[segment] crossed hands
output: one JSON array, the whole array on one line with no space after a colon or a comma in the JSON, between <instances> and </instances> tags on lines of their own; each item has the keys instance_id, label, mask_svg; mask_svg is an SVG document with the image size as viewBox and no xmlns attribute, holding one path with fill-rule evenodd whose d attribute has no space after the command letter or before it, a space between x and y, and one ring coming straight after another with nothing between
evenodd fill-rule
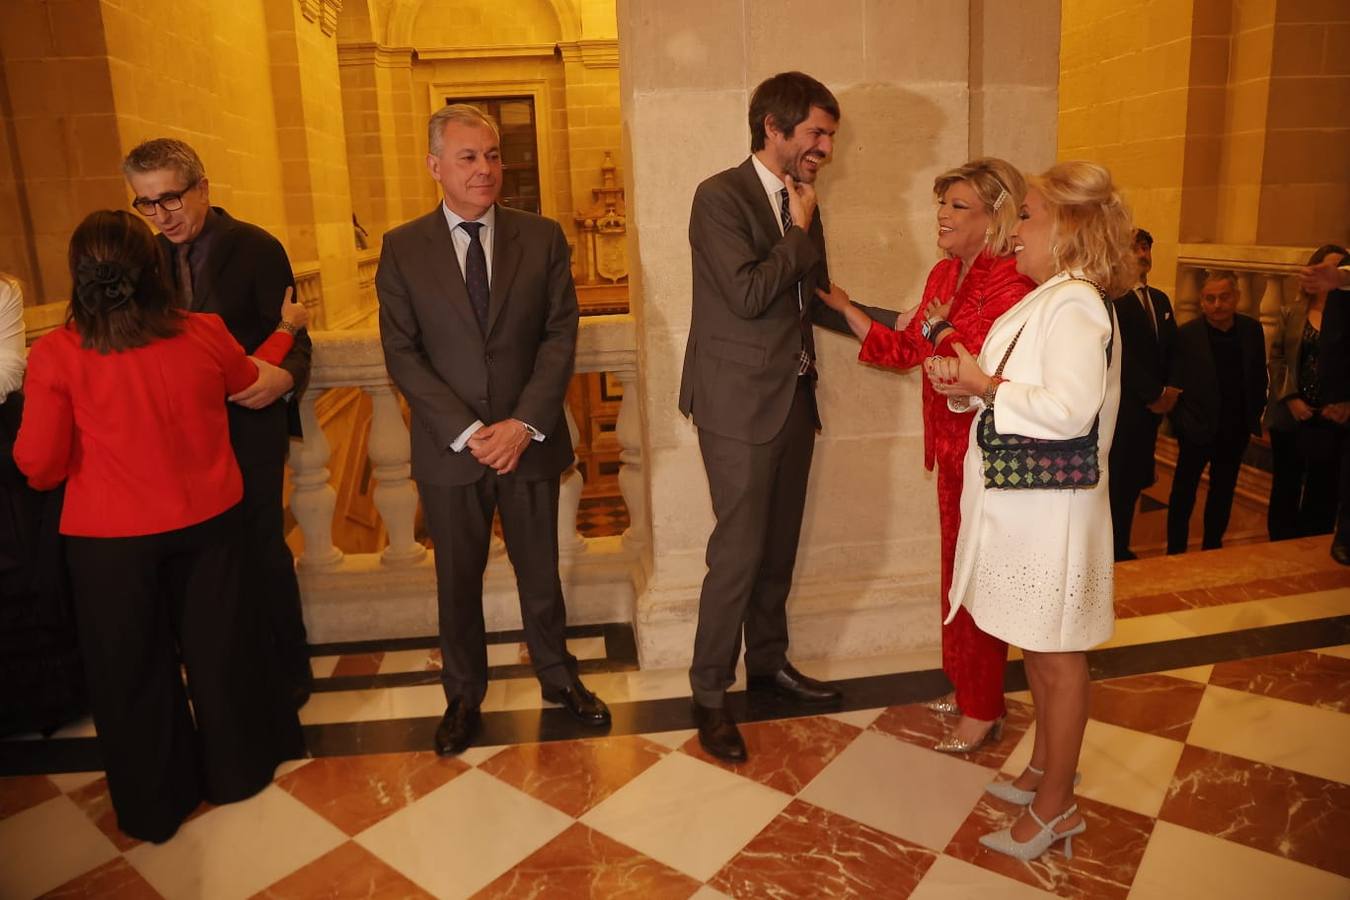
<instances>
[{"instance_id":1,"label":"crossed hands","mask_svg":"<svg viewBox=\"0 0 1350 900\"><path fill-rule=\"evenodd\" d=\"M469 439L466 446L478 462L492 468L500 475L508 474L516 469L520 459L532 438L524 424L516 419L508 419L477 429Z\"/></svg>"},{"instance_id":2,"label":"crossed hands","mask_svg":"<svg viewBox=\"0 0 1350 900\"><path fill-rule=\"evenodd\" d=\"M960 397L977 396L983 393L991 381L991 377L980 368L977 361L960 342L953 345L956 357L932 356L924 361L924 370L934 390L938 393L950 397Z\"/></svg>"},{"instance_id":3,"label":"crossed hands","mask_svg":"<svg viewBox=\"0 0 1350 900\"><path fill-rule=\"evenodd\" d=\"M1146 405L1147 409L1155 414L1164 415L1169 414L1175 407L1182 389L1170 385L1165 387L1157 399Z\"/></svg>"}]
</instances>

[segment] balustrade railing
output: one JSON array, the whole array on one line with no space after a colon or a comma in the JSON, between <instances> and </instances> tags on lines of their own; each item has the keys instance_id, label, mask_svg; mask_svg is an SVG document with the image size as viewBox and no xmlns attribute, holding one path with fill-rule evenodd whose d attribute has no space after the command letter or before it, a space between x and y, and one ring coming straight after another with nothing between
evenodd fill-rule
<instances>
[{"instance_id":1,"label":"balustrade railing","mask_svg":"<svg viewBox=\"0 0 1350 900\"><path fill-rule=\"evenodd\" d=\"M1200 316L1199 301L1202 286L1209 271L1232 271L1237 278L1238 312L1259 320L1265 330L1268 345L1278 327L1281 310L1298 298L1297 274L1312 252L1311 248L1289 247L1199 244L1186 244L1178 247L1175 309L1178 319L1183 322Z\"/></svg>"}]
</instances>

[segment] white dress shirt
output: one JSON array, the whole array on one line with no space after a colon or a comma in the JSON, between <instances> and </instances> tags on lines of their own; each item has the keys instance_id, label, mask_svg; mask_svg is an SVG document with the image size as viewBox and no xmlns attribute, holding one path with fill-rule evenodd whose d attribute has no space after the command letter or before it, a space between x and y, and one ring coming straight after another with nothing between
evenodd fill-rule
<instances>
[{"instance_id":1,"label":"white dress shirt","mask_svg":"<svg viewBox=\"0 0 1350 900\"><path fill-rule=\"evenodd\" d=\"M0 274L0 402L4 402L10 393L17 391L22 386L25 369L25 328L22 293L17 283Z\"/></svg>"},{"instance_id":2,"label":"white dress shirt","mask_svg":"<svg viewBox=\"0 0 1350 900\"><path fill-rule=\"evenodd\" d=\"M491 206L482 216L475 220L467 220L455 213L442 201L442 209L451 232L452 242L461 275L465 276L467 254L471 241L468 231L457 226L466 221L475 221L484 225L479 231L479 237L485 253L489 285L491 285L493 270L493 248L495 232L495 205ZM451 445L451 450L457 453L462 451L472 435L485 425L481 420L474 420L456 439ZM528 423L523 423L534 441L543 441L546 436Z\"/></svg>"}]
</instances>

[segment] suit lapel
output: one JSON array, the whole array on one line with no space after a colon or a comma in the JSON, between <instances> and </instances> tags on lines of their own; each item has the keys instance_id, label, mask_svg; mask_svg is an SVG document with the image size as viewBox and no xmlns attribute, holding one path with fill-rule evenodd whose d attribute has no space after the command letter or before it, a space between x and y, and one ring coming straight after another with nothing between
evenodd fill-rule
<instances>
[{"instance_id":1,"label":"suit lapel","mask_svg":"<svg viewBox=\"0 0 1350 900\"><path fill-rule=\"evenodd\" d=\"M472 310L463 274L459 267L451 233L442 208L439 204L435 210L424 218L422 232L428 244L427 260L440 285L452 314L458 317L473 334L480 334L480 329Z\"/></svg>"},{"instance_id":2,"label":"suit lapel","mask_svg":"<svg viewBox=\"0 0 1350 900\"><path fill-rule=\"evenodd\" d=\"M737 169L744 197L752 209L752 214L772 246L780 234L779 223L769 204L767 195L751 158L748 157ZM760 249L767 250L768 246Z\"/></svg>"},{"instance_id":3,"label":"suit lapel","mask_svg":"<svg viewBox=\"0 0 1350 900\"><path fill-rule=\"evenodd\" d=\"M490 290L487 335L491 334L506 302L522 255L522 250L511 212L498 204L496 211L496 222L491 270L492 275Z\"/></svg>"},{"instance_id":4,"label":"suit lapel","mask_svg":"<svg viewBox=\"0 0 1350 900\"><path fill-rule=\"evenodd\" d=\"M203 278L194 280L193 285L193 301L190 307L191 311L210 311L214 288L222 276L226 266L234 252L238 237L238 229L235 221L222 209L214 208L217 215L216 230L210 240L209 255Z\"/></svg>"}]
</instances>

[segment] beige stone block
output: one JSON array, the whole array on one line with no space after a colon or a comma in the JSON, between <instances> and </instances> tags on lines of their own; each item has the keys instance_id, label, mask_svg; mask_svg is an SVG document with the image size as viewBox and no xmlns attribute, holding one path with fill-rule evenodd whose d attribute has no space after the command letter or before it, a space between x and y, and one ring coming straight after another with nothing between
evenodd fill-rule
<instances>
[{"instance_id":1,"label":"beige stone block","mask_svg":"<svg viewBox=\"0 0 1350 900\"><path fill-rule=\"evenodd\" d=\"M1228 36L1232 25L1231 0L1195 0L1192 4L1192 35L1197 36Z\"/></svg>"},{"instance_id":2,"label":"beige stone block","mask_svg":"<svg viewBox=\"0 0 1350 900\"><path fill-rule=\"evenodd\" d=\"M689 423L678 411L679 393L688 334L687 328L656 330L648 323L643 339L644 406L648 418L647 446L652 449L681 447L689 443L693 436Z\"/></svg>"},{"instance_id":3,"label":"beige stone block","mask_svg":"<svg viewBox=\"0 0 1350 900\"><path fill-rule=\"evenodd\" d=\"M1262 130L1267 126L1268 105L1271 86L1269 80L1255 80L1230 85L1228 92L1228 111L1227 120L1229 132L1237 134Z\"/></svg>"},{"instance_id":4,"label":"beige stone block","mask_svg":"<svg viewBox=\"0 0 1350 900\"><path fill-rule=\"evenodd\" d=\"M980 123L972 122L971 156L993 156L1006 159L1021 169L1029 171L1041 171L1053 164L1056 158L1057 141L1061 139L1062 125L1057 116L1057 92L1053 85L1042 88L1027 86L995 86L986 88L979 98Z\"/></svg>"},{"instance_id":5,"label":"beige stone block","mask_svg":"<svg viewBox=\"0 0 1350 900\"><path fill-rule=\"evenodd\" d=\"M0 56L8 64L18 60L41 59L52 56L54 52L54 42L45 4L29 2L11 2L0 5Z\"/></svg>"},{"instance_id":6,"label":"beige stone block","mask_svg":"<svg viewBox=\"0 0 1350 900\"><path fill-rule=\"evenodd\" d=\"M1339 125L1350 121L1350 78L1333 78L1276 77L1271 79L1268 125L1271 129L1306 128L1324 128L1333 123Z\"/></svg>"},{"instance_id":7,"label":"beige stone block","mask_svg":"<svg viewBox=\"0 0 1350 900\"><path fill-rule=\"evenodd\" d=\"M1272 72L1282 76L1313 76L1322 74L1326 26L1321 24L1281 24L1275 26L1272 56Z\"/></svg>"},{"instance_id":8,"label":"beige stone block","mask_svg":"<svg viewBox=\"0 0 1350 900\"><path fill-rule=\"evenodd\" d=\"M1274 30L1273 26L1264 26L1235 34L1232 44L1229 78L1231 82L1237 83L1270 76L1273 50Z\"/></svg>"},{"instance_id":9,"label":"beige stone block","mask_svg":"<svg viewBox=\"0 0 1350 900\"><path fill-rule=\"evenodd\" d=\"M1345 186L1342 182L1335 185L1303 184L1267 185L1261 189L1260 212L1256 238L1258 243L1278 245L1316 246L1327 241L1329 235L1344 235L1346 230L1346 213L1350 211L1345 202Z\"/></svg>"},{"instance_id":10,"label":"beige stone block","mask_svg":"<svg viewBox=\"0 0 1350 900\"><path fill-rule=\"evenodd\" d=\"M1189 81L1192 86L1223 86L1228 82L1229 42L1226 37L1195 37L1190 44L1190 76Z\"/></svg>"},{"instance_id":11,"label":"beige stone block","mask_svg":"<svg viewBox=\"0 0 1350 900\"><path fill-rule=\"evenodd\" d=\"M655 91L702 90L721 90L744 87L747 80L745 50L744 0L690 0L678 3L652 3L641 0L622 0L619 9L620 41L624 49L626 91L641 94Z\"/></svg>"},{"instance_id":12,"label":"beige stone block","mask_svg":"<svg viewBox=\"0 0 1350 900\"><path fill-rule=\"evenodd\" d=\"M1191 88L1187 105L1186 132L1192 139L1222 135L1225 130L1225 122L1227 91L1224 87L1198 87Z\"/></svg>"},{"instance_id":13,"label":"beige stone block","mask_svg":"<svg viewBox=\"0 0 1350 900\"><path fill-rule=\"evenodd\" d=\"M1315 24L1344 23L1350 22L1350 10L1347 10L1346 5L1338 0L1283 0L1278 4L1277 13L1279 23L1311 23Z\"/></svg>"},{"instance_id":14,"label":"beige stone block","mask_svg":"<svg viewBox=\"0 0 1350 900\"><path fill-rule=\"evenodd\" d=\"M702 551L714 524L706 475L698 448L694 426L687 424L690 440L678 447L653 449L644 459L651 495L651 512L653 539L659 555ZM682 418L677 411L663 414ZM648 416L655 414L649 409Z\"/></svg>"},{"instance_id":15,"label":"beige stone block","mask_svg":"<svg viewBox=\"0 0 1350 900\"><path fill-rule=\"evenodd\" d=\"M1055 0L1028 0L1013 4L991 0L978 0L970 4L971 57L973 61L970 74L972 85L1028 85L1052 87L1057 83L1061 61L1057 62L1056 48L1060 49L1060 3ZM959 9L954 17L949 9L935 5L933 14L923 21L960 19ZM954 29L956 25L946 24L943 29ZM959 42L959 32L951 36Z\"/></svg>"},{"instance_id":16,"label":"beige stone block","mask_svg":"<svg viewBox=\"0 0 1350 900\"><path fill-rule=\"evenodd\" d=\"M1330 76L1334 75L1341 76L1350 75L1350 53L1343 52L1343 48L1350 46L1350 24L1334 24L1323 27L1325 46L1322 57L1322 74Z\"/></svg>"},{"instance_id":17,"label":"beige stone block","mask_svg":"<svg viewBox=\"0 0 1350 900\"><path fill-rule=\"evenodd\" d=\"M886 433L890 424L886 405L874 405L873 398L861 398L849 409L821 408L826 428L816 443L803 526L802 546L808 548L808 556L819 555L823 544L861 542L883 544L929 534L937 544L937 519L935 477L923 470L923 440L921 432L906 435ZM835 425L846 416L872 417L875 427L871 435L843 438L831 438ZM895 572L894 560L883 568Z\"/></svg>"},{"instance_id":18,"label":"beige stone block","mask_svg":"<svg viewBox=\"0 0 1350 900\"><path fill-rule=\"evenodd\" d=\"M858 342L852 335L847 337L817 327L816 342L821 376L818 385L817 395L826 437L832 440L846 440L880 434L900 436L921 436L923 427L920 395L922 375L917 369L902 371L880 368L858 362Z\"/></svg>"},{"instance_id":19,"label":"beige stone block","mask_svg":"<svg viewBox=\"0 0 1350 900\"><path fill-rule=\"evenodd\" d=\"M1252 244L1257 242L1260 192L1259 186L1248 184L1226 186L1220 193L1218 213L1216 218L1218 223L1218 241L1223 243L1244 244Z\"/></svg>"},{"instance_id":20,"label":"beige stone block","mask_svg":"<svg viewBox=\"0 0 1350 900\"><path fill-rule=\"evenodd\" d=\"M745 83L750 88L774 74L793 69L803 71L829 85L853 83L864 80L867 43L864 20L864 0L835 0L826 11L810 0L745 0L747 33Z\"/></svg>"},{"instance_id":21,"label":"beige stone block","mask_svg":"<svg viewBox=\"0 0 1350 900\"><path fill-rule=\"evenodd\" d=\"M933 0L866 0L866 29L865 42L866 80L910 85L927 82L966 82L969 78L972 47L971 23L967 5L945 3ZM1021 66L1020 60L1008 60L1012 69Z\"/></svg>"},{"instance_id":22,"label":"beige stone block","mask_svg":"<svg viewBox=\"0 0 1350 900\"><path fill-rule=\"evenodd\" d=\"M90 57L103 55L108 51L105 41L99 0L49 0L45 4L52 29L54 44L53 52L57 55L71 57Z\"/></svg>"}]
</instances>

